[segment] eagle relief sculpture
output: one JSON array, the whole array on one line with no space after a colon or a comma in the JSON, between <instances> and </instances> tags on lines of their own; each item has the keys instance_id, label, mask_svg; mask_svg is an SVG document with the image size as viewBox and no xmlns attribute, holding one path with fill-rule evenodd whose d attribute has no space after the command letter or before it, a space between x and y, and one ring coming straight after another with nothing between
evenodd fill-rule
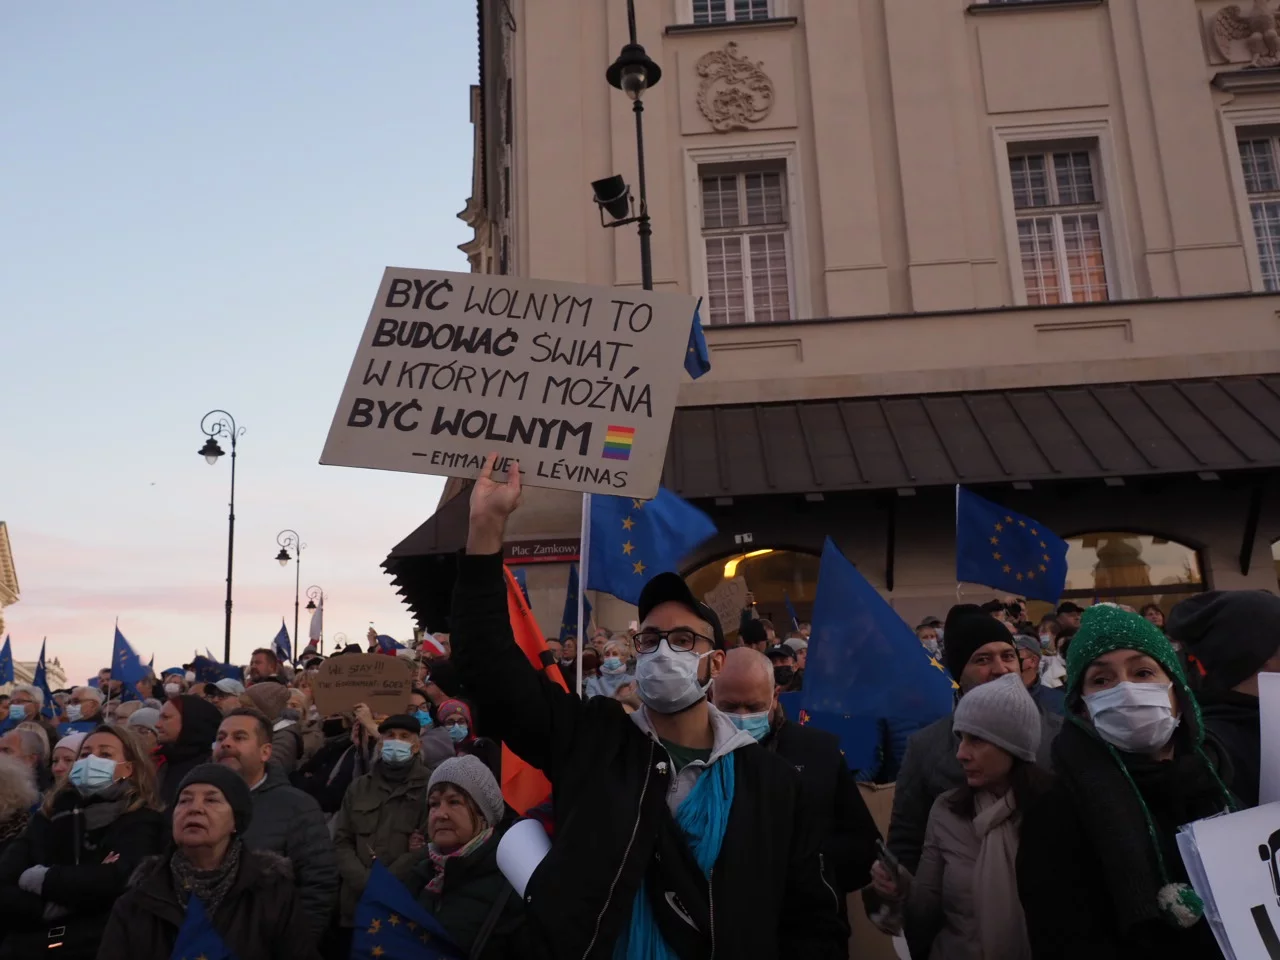
<instances>
[{"instance_id":1,"label":"eagle relief sculpture","mask_svg":"<svg viewBox=\"0 0 1280 960\"><path fill-rule=\"evenodd\" d=\"M1243 59L1240 55L1233 55L1232 44L1242 40L1250 58L1249 67L1271 67L1280 66L1280 34L1278 30L1277 13L1270 8L1265 0L1253 0L1246 10L1239 4L1232 4L1221 9L1210 22L1210 38L1218 54L1228 62L1237 62Z\"/></svg>"},{"instance_id":2,"label":"eagle relief sculpture","mask_svg":"<svg viewBox=\"0 0 1280 960\"><path fill-rule=\"evenodd\" d=\"M723 49L705 53L695 64L696 73L702 78L697 93L697 103L700 111L717 132L749 129L749 125L765 119L772 109L774 98L774 85L762 69L762 64L738 55L736 42L728 42Z\"/></svg>"}]
</instances>

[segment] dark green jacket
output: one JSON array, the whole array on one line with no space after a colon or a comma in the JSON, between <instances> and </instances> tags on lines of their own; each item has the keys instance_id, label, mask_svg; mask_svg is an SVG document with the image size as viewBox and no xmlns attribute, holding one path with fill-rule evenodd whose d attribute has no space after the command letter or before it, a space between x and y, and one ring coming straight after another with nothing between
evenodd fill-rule
<instances>
[{"instance_id":1,"label":"dark green jacket","mask_svg":"<svg viewBox=\"0 0 1280 960\"><path fill-rule=\"evenodd\" d=\"M428 890L426 886L436 871L425 850L416 854L416 861L407 875L401 874L409 890L430 913L438 919L456 945L472 960L516 960L527 955L519 940L525 924L524 904L498 869L496 855L500 834L496 831L489 841L465 857L449 859L446 863L442 890L438 893ZM496 902L505 892L506 898L496 924L480 952L473 952L476 939Z\"/></svg>"},{"instance_id":2,"label":"dark green jacket","mask_svg":"<svg viewBox=\"0 0 1280 960\"><path fill-rule=\"evenodd\" d=\"M372 772L354 780L345 794L336 824L335 842L341 879L340 906L340 923L349 928L354 922L355 908L367 882L374 856L398 876L414 858L409 849L410 835L417 830L426 835L428 768L416 755L405 776L390 776L379 760L374 766Z\"/></svg>"}]
</instances>

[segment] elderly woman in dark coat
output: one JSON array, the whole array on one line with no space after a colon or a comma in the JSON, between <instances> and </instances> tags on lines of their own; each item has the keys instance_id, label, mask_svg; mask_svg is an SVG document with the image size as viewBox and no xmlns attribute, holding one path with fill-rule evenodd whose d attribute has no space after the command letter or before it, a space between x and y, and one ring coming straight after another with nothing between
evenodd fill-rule
<instances>
[{"instance_id":1,"label":"elderly woman in dark coat","mask_svg":"<svg viewBox=\"0 0 1280 960\"><path fill-rule=\"evenodd\" d=\"M238 960L316 960L318 950L303 918L289 861L271 852L246 850L240 838L252 815L252 800L246 783L230 769L214 763L194 767L181 782L173 812L172 846L167 854L150 858L140 866L131 883L131 889L115 903L98 955L98 960L170 960L194 897L198 899L215 932Z\"/></svg>"}]
</instances>

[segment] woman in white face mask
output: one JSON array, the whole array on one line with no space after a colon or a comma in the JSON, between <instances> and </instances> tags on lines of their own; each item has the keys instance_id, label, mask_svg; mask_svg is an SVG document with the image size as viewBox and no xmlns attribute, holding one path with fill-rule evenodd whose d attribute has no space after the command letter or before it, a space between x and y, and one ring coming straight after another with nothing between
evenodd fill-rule
<instances>
[{"instance_id":1,"label":"woman in white face mask","mask_svg":"<svg viewBox=\"0 0 1280 960\"><path fill-rule=\"evenodd\" d=\"M6 848L0 859L0 928L6 932L0 944L0 960L43 956L55 940L61 944L57 951L60 960L89 960L95 956L114 901L125 892L134 869L143 858L162 852L165 841L164 820L156 794L154 768L134 736L123 727L101 726L87 736L65 782L50 794L23 834Z\"/></svg>"},{"instance_id":2,"label":"woman in white face mask","mask_svg":"<svg viewBox=\"0 0 1280 960\"><path fill-rule=\"evenodd\" d=\"M1176 842L1177 829L1188 822L1235 808L1235 802L1203 746L1204 732L1198 705L1168 639L1145 618L1107 604L1088 608L1068 649L1066 686L1068 721L1052 748L1057 785L1026 817L1018 859L1018 883L1034 957L1123 956L1132 960L1221 957L1198 896L1191 889Z\"/></svg>"}]
</instances>

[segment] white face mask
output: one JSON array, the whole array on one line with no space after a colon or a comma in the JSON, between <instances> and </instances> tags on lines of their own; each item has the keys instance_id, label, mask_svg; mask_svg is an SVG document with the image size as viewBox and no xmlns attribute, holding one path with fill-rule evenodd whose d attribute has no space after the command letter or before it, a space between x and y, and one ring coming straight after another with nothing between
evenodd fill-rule
<instances>
[{"instance_id":1,"label":"white face mask","mask_svg":"<svg viewBox=\"0 0 1280 960\"><path fill-rule=\"evenodd\" d=\"M664 637L653 652L638 655L636 671L637 692L640 698L649 708L659 713L672 714L687 708L703 698L710 683L709 679L705 685L699 684L697 677L700 660L712 652L700 655L692 651L681 652L673 651Z\"/></svg>"},{"instance_id":2,"label":"white face mask","mask_svg":"<svg viewBox=\"0 0 1280 960\"><path fill-rule=\"evenodd\" d=\"M1154 752L1167 744L1181 719L1174 716L1169 698L1171 683L1135 683L1126 681L1109 688L1087 695L1083 698L1095 728L1101 738L1122 751L1141 754Z\"/></svg>"},{"instance_id":3,"label":"white face mask","mask_svg":"<svg viewBox=\"0 0 1280 960\"><path fill-rule=\"evenodd\" d=\"M164 691L167 696L172 697L178 696L181 692L181 685L175 683L164 684Z\"/></svg>"}]
</instances>

